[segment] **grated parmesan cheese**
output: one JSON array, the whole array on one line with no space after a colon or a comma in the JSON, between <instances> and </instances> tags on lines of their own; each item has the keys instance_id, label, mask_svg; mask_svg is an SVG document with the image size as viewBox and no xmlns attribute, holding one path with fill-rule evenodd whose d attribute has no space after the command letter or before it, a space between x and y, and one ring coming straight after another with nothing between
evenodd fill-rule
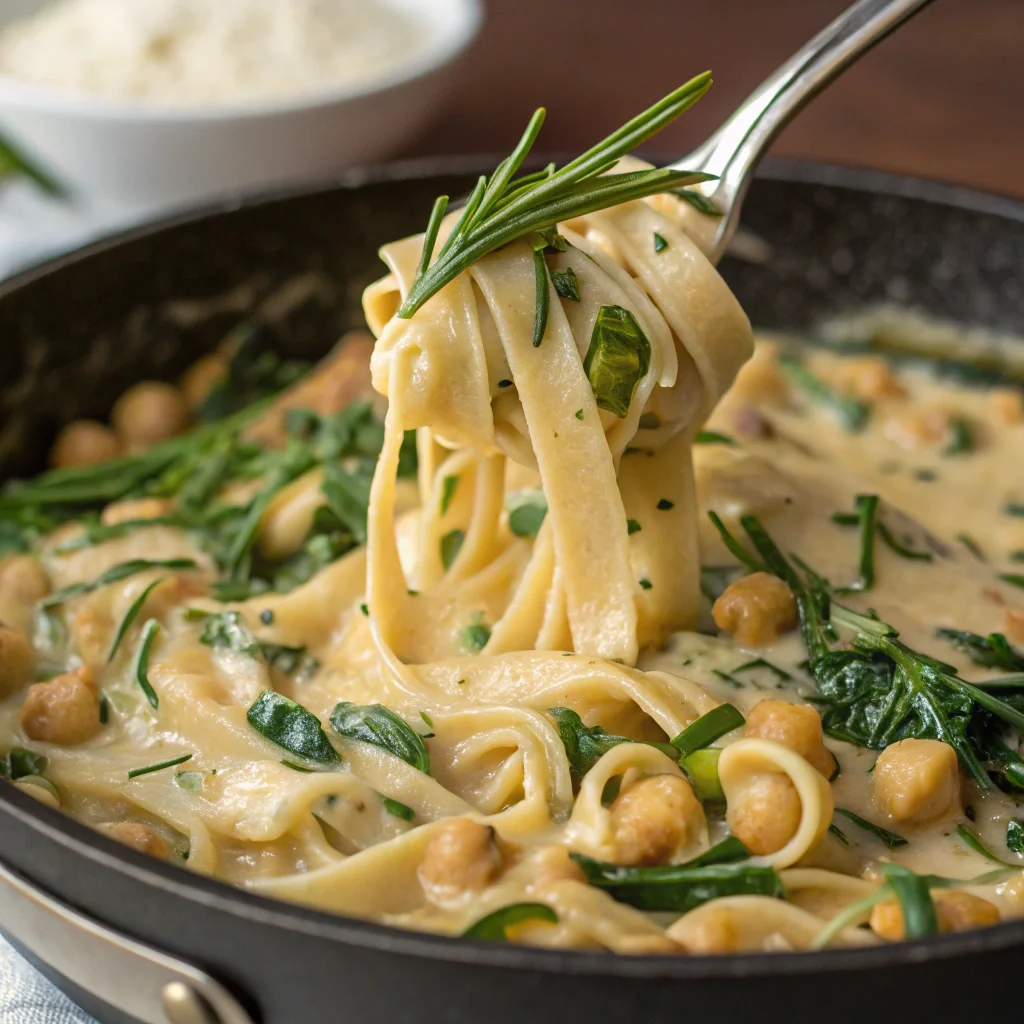
<instances>
[{"instance_id":1,"label":"grated parmesan cheese","mask_svg":"<svg viewBox=\"0 0 1024 1024\"><path fill-rule=\"evenodd\" d=\"M427 31L413 13L377 0L59 0L32 16L14 21L0 33L0 73L60 90L122 100L139 100L167 106L253 100L273 100L355 83L398 65L421 45Z\"/></svg>"}]
</instances>

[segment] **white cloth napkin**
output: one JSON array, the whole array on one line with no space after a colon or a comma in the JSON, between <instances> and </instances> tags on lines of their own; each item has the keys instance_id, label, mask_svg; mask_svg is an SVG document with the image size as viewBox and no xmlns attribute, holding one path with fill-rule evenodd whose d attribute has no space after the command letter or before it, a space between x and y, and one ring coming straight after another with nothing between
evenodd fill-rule
<instances>
[{"instance_id":1,"label":"white cloth napkin","mask_svg":"<svg viewBox=\"0 0 1024 1024\"><path fill-rule=\"evenodd\" d=\"M0 937L0 1024L98 1024L92 1018L73 1003L30 965L5 941Z\"/></svg>"}]
</instances>

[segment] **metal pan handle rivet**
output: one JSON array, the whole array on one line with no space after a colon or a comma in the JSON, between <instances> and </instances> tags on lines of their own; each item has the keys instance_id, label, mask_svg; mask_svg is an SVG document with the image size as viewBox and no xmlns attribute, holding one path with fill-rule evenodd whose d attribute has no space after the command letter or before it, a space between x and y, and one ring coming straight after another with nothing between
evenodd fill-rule
<instances>
[{"instance_id":1,"label":"metal pan handle rivet","mask_svg":"<svg viewBox=\"0 0 1024 1024\"><path fill-rule=\"evenodd\" d=\"M187 984L179 981L174 981L167 984L162 990L161 999L164 1011L170 1024L220 1024L220 1019L216 1013L197 991Z\"/></svg>"}]
</instances>

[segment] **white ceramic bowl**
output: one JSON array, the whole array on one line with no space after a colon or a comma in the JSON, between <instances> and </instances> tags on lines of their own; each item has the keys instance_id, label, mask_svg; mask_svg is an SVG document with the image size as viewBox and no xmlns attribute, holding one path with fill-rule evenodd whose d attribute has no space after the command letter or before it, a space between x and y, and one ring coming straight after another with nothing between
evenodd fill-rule
<instances>
[{"instance_id":1,"label":"white ceramic bowl","mask_svg":"<svg viewBox=\"0 0 1024 1024\"><path fill-rule=\"evenodd\" d=\"M202 199L291 182L327 177L342 168L387 157L424 125L450 83L453 63L475 36L481 17L480 0L389 0L393 5L414 11L428 34L421 47L404 63L351 86L291 97L276 103L239 103L183 108L160 107L61 92L0 75L0 130L33 157L93 212L128 213L182 206ZM45 0L0 0L0 25L42 6Z\"/></svg>"}]
</instances>

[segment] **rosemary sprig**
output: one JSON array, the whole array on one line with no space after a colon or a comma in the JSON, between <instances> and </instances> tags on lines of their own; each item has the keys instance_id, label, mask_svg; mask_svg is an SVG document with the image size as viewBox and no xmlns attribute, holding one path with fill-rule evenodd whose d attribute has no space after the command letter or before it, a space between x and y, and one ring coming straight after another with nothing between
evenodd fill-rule
<instances>
[{"instance_id":1,"label":"rosemary sprig","mask_svg":"<svg viewBox=\"0 0 1024 1024\"><path fill-rule=\"evenodd\" d=\"M489 179L481 175L454 228L430 264L449 197L437 197L429 219L417 276L397 315L409 319L434 294L483 256L514 240L533 233L549 231L558 223L622 203L713 179L711 175L667 168L608 175L618 159L664 128L700 98L712 84L709 71L690 80L580 156L558 169L552 164L541 171L514 178L536 140L545 117L544 108L537 109L512 154L500 163Z\"/></svg>"}]
</instances>

